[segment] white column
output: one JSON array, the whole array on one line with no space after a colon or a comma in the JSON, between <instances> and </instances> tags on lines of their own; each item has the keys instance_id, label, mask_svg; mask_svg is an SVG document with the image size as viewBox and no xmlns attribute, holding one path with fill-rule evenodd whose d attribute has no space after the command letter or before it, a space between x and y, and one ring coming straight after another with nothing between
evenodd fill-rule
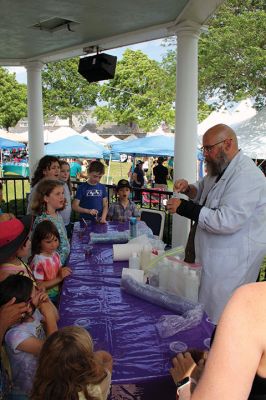
<instances>
[{"instance_id":1,"label":"white column","mask_svg":"<svg viewBox=\"0 0 266 400\"><path fill-rule=\"evenodd\" d=\"M174 179L183 178L187 180L191 183L196 181L196 165L197 157L196 153L197 141L197 121L198 99L198 42L201 26L191 21L185 21L176 26L177 44L176 101L175 149L174 164ZM176 214L173 217L172 242L172 246L183 245L186 243L189 231L190 221Z\"/></svg>"},{"instance_id":2,"label":"white column","mask_svg":"<svg viewBox=\"0 0 266 400\"><path fill-rule=\"evenodd\" d=\"M32 175L40 158L44 155L44 147L43 124L43 117L42 94L42 87L41 70L43 66L42 62L37 61L35 62L30 62L25 66L27 70L27 79L28 101L28 114L29 152L29 159L30 175Z\"/></svg>"}]
</instances>

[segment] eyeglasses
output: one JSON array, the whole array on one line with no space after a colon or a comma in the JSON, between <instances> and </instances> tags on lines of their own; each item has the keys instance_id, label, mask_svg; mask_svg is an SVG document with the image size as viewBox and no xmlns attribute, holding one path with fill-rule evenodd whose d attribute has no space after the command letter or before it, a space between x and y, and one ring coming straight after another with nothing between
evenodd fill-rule
<instances>
[{"instance_id":1,"label":"eyeglasses","mask_svg":"<svg viewBox=\"0 0 266 400\"><path fill-rule=\"evenodd\" d=\"M210 153L215 146L224 142L229 139L224 139L212 145L210 145L202 146L200 150L204 153L205 152ZM228 140L232 140L231 138Z\"/></svg>"}]
</instances>

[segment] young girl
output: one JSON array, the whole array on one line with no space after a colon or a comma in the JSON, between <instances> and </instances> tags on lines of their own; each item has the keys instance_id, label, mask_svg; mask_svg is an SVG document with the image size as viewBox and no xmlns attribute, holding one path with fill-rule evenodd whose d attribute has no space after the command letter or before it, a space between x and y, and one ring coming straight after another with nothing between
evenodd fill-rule
<instances>
[{"instance_id":1,"label":"young girl","mask_svg":"<svg viewBox=\"0 0 266 400\"><path fill-rule=\"evenodd\" d=\"M27 258L29 254L31 241L30 243L29 236L32 223L32 217L29 215L25 216L21 219L17 219L11 214L4 213L0 217L0 281L4 280L8 275L20 273L28 277L35 281L30 267L22 261L22 258Z\"/></svg>"},{"instance_id":2,"label":"young girl","mask_svg":"<svg viewBox=\"0 0 266 400\"><path fill-rule=\"evenodd\" d=\"M36 369L38 356L46 336L57 330L57 326L53 308L46 294L40 291L35 290L32 280L24 276L18 275L11 275L0 283L0 306L9 302L12 298L16 298L16 303L24 302L28 304L28 311L22 314L20 322L12 326L5 334L5 344L11 367L13 382L13 389L12 393L15 399L26 399L31 390L33 379ZM45 325L46 335L42 326L41 321L44 321Z\"/></svg>"},{"instance_id":3,"label":"young girl","mask_svg":"<svg viewBox=\"0 0 266 400\"><path fill-rule=\"evenodd\" d=\"M58 157L46 155L40 159L37 167L34 173L33 177L31 181L31 192L28 198L28 201L27 214L32 214L31 203L34 194L36 190L37 184L44 178L55 179L59 179L60 175L60 166Z\"/></svg>"},{"instance_id":4,"label":"young girl","mask_svg":"<svg viewBox=\"0 0 266 400\"><path fill-rule=\"evenodd\" d=\"M30 265L32 269L34 277L35 277L38 283L38 287L46 289L49 297L54 304L57 304L59 292L59 283L61 283L65 277L71 275L71 270L67 267L61 268L61 264L60 257L56 250L57 250L60 242L60 237L58 231L53 223L48 220L44 220L37 225L32 237L32 244L31 248L33 257Z\"/></svg>"},{"instance_id":5,"label":"young girl","mask_svg":"<svg viewBox=\"0 0 266 400\"><path fill-rule=\"evenodd\" d=\"M40 354L38 366L35 377L31 396L31 400L52 400L56 399L73 400L91 400L106 400L110 390L112 366L112 358L110 354L104 351L93 352L93 342L91 336L84 328L74 326L63 328L49 337L45 343Z\"/></svg>"},{"instance_id":6,"label":"young girl","mask_svg":"<svg viewBox=\"0 0 266 400\"><path fill-rule=\"evenodd\" d=\"M66 232L64 223L62 217L57 210L63 209L65 205L64 190L63 183L57 180L43 179L38 185L38 190L36 191L32 200L32 210L38 215L35 219L33 227L33 232L40 221L49 220L54 223L59 233L60 239L60 243L58 248L58 252L60 256L61 264L64 266L70 251L70 247Z\"/></svg>"},{"instance_id":7,"label":"young girl","mask_svg":"<svg viewBox=\"0 0 266 400\"><path fill-rule=\"evenodd\" d=\"M65 183L64 184L64 194L66 201L66 205L64 209L65 210L59 211L62 216L64 222L68 237L70 238L71 234L71 226L70 221L72 208L71 205L71 198L72 188L70 178L70 166L68 162L63 160L61 161L60 162L60 180Z\"/></svg>"}]
</instances>

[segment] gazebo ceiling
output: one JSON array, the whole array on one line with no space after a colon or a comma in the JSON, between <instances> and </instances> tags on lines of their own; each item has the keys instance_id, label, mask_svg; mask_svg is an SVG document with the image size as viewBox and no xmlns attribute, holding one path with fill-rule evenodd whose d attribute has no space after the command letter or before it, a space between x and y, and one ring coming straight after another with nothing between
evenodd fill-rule
<instances>
[{"instance_id":1,"label":"gazebo ceiling","mask_svg":"<svg viewBox=\"0 0 266 400\"><path fill-rule=\"evenodd\" d=\"M185 20L190 20L198 24L203 24L223 0L11 0L0 0L1 9L0 30L0 65L22 65L29 61L36 60L48 61L71 56L85 54L83 48L98 46L104 50L153 39L161 38L173 34L175 25Z\"/></svg>"}]
</instances>

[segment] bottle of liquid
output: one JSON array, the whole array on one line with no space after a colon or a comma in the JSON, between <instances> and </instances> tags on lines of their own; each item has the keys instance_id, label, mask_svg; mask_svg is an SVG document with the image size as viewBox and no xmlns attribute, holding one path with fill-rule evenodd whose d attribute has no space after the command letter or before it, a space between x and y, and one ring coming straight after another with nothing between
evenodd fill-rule
<instances>
[{"instance_id":1,"label":"bottle of liquid","mask_svg":"<svg viewBox=\"0 0 266 400\"><path fill-rule=\"evenodd\" d=\"M133 252L129 259L129 268L134 269L140 269L140 259L137 253Z\"/></svg>"},{"instance_id":2,"label":"bottle of liquid","mask_svg":"<svg viewBox=\"0 0 266 400\"><path fill-rule=\"evenodd\" d=\"M168 261L169 260L164 260L158 264L159 270L159 288L165 291L168 291L169 283L170 269L170 265Z\"/></svg>"},{"instance_id":3,"label":"bottle of liquid","mask_svg":"<svg viewBox=\"0 0 266 400\"><path fill-rule=\"evenodd\" d=\"M198 293L199 283L199 279L195 270L189 270L189 272L186 281L186 298L187 298L195 302L198 302Z\"/></svg>"},{"instance_id":4,"label":"bottle of liquid","mask_svg":"<svg viewBox=\"0 0 266 400\"><path fill-rule=\"evenodd\" d=\"M130 220L130 237L131 239L136 238L137 234L137 221L136 217L131 217Z\"/></svg>"},{"instance_id":5,"label":"bottle of liquid","mask_svg":"<svg viewBox=\"0 0 266 400\"><path fill-rule=\"evenodd\" d=\"M146 244L143 248L141 252L141 258L140 263L141 269L145 270L148 266L151 261L152 253L152 246L150 244Z\"/></svg>"}]
</instances>

